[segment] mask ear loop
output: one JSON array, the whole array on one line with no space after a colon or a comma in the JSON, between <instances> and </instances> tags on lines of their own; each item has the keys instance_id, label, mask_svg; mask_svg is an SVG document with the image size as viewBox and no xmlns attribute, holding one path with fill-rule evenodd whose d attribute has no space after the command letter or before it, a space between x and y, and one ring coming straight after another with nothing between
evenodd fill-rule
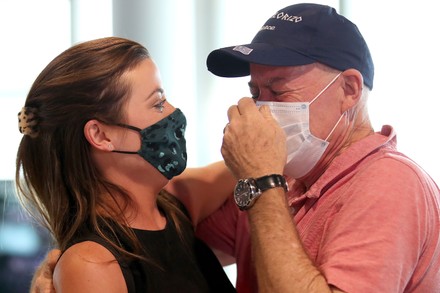
<instances>
[{"instance_id":1,"label":"mask ear loop","mask_svg":"<svg viewBox=\"0 0 440 293\"><path fill-rule=\"evenodd\" d=\"M346 114L346 112L342 113L337 122L332 129L326 138L325 141L328 141L329 138L335 130L336 128L339 124L341 120Z\"/></svg>"},{"instance_id":2,"label":"mask ear loop","mask_svg":"<svg viewBox=\"0 0 440 293\"><path fill-rule=\"evenodd\" d=\"M333 78L326 87L323 88L315 97L309 104L311 104L326 90L331 86L342 73L341 71L340 73Z\"/></svg>"},{"instance_id":3,"label":"mask ear loop","mask_svg":"<svg viewBox=\"0 0 440 293\"><path fill-rule=\"evenodd\" d=\"M133 126L121 123L119 123L115 125L121 127L131 130L133 130L139 133L142 131L140 128ZM126 151L114 150L114 147L112 146L111 152L126 154L138 154L138 151ZM110 150L110 146L109 144L109 148Z\"/></svg>"},{"instance_id":4,"label":"mask ear loop","mask_svg":"<svg viewBox=\"0 0 440 293\"><path fill-rule=\"evenodd\" d=\"M342 73L341 71L340 73L335 76L328 84L328 85L323 88L309 104L309 105L313 103L321 94L331 86ZM337 122L332 129L326 138L325 141L328 141L329 138L332 134L340 122L343 116L345 116L346 112L345 112L343 113L342 113Z\"/></svg>"}]
</instances>

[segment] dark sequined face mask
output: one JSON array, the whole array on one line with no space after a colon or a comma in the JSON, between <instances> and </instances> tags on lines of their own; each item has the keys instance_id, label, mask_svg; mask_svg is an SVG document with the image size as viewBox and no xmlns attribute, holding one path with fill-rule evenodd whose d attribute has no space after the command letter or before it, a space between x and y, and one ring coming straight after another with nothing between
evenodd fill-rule
<instances>
[{"instance_id":1,"label":"dark sequined face mask","mask_svg":"<svg viewBox=\"0 0 440 293\"><path fill-rule=\"evenodd\" d=\"M130 125L122 124L117 124L119 126L139 132L141 137L141 148L137 152L127 151L113 150L113 152L128 154L138 154L163 174L168 180L182 173L186 167L187 160L186 143L185 137L186 119L184 115L180 109L176 109L173 113L154 124L144 129L141 129Z\"/></svg>"}]
</instances>

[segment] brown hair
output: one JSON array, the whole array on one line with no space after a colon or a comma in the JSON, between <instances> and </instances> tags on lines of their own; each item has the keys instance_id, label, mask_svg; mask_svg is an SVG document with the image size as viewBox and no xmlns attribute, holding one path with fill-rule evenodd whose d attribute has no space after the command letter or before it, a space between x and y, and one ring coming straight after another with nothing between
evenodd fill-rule
<instances>
[{"instance_id":1,"label":"brown hair","mask_svg":"<svg viewBox=\"0 0 440 293\"><path fill-rule=\"evenodd\" d=\"M83 130L87 121L94 119L113 124L120 123L123 119L122 107L127 99L129 85L120 77L126 72L134 68L143 60L150 57L147 49L135 42L123 38L109 37L77 44L63 52L47 65L34 82L26 99L25 108L33 112L37 124L33 127L34 135L24 135L19 146L16 164L16 183L19 199L26 209L44 226L49 229L61 250L65 250L82 229L86 228L97 233L126 255L131 255L102 232L102 224L113 231L110 223L115 223L133 243L137 255L141 250L134 234L122 216L124 208L131 203L126 191L106 180L96 167L91 157L90 146L84 135ZM166 211L179 228L178 222L185 217L171 196L163 192L158 197L159 207ZM117 196L122 198L125 204L114 209ZM103 216L98 210L102 210L113 217L113 221Z\"/></svg>"}]
</instances>

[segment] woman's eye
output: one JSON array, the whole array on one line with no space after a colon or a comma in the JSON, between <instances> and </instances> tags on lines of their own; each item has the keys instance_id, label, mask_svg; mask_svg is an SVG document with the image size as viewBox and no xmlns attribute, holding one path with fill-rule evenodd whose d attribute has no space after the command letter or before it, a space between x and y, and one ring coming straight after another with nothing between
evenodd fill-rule
<instances>
[{"instance_id":1,"label":"woman's eye","mask_svg":"<svg viewBox=\"0 0 440 293\"><path fill-rule=\"evenodd\" d=\"M162 113L164 109L164 105L166 101L167 100L162 100L162 101L154 105L154 109L155 107L160 112Z\"/></svg>"}]
</instances>

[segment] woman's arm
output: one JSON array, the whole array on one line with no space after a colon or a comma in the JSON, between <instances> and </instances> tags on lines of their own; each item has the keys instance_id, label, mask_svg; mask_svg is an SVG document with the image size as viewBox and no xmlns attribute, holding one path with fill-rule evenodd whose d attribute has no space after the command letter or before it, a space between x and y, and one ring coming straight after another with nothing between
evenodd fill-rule
<instances>
[{"instance_id":1,"label":"woman's arm","mask_svg":"<svg viewBox=\"0 0 440 293\"><path fill-rule=\"evenodd\" d=\"M194 225L196 225L201 221L212 213L222 205L228 197L232 195L236 181L222 160L204 167L194 168L188 168L180 175L172 179L165 188L170 193L174 195L184 204L191 216Z\"/></svg>"},{"instance_id":2,"label":"woman's arm","mask_svg":"<svg viewBox=\"0 0 440 293\"><path fill-rule=\"evenodd\" d=\"M111 293L122 293L127 292L127 287L120 267L112 253L98 243L86 241L74 245L64 252L56 265L53 276L53 282L56 293L94 292Z\"/></svg>"}]
</instances>

